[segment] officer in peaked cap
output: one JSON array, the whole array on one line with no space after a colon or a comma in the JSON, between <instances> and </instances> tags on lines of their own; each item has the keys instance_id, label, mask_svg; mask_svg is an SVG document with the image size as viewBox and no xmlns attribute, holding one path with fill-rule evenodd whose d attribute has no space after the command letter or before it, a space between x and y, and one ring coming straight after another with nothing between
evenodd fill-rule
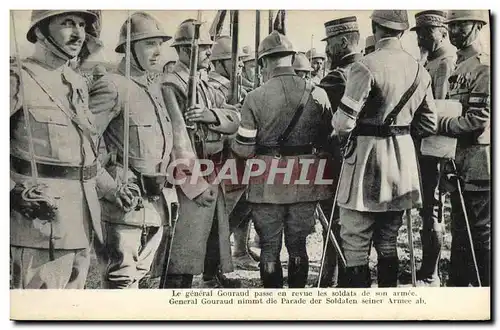
<instances>
[{"instance_id":1,"label":"officer in peaked cap","mask_svg":"<svg viewBox=\"0 0 500 330\"><path fill-rule=\"evenodd\" d=\"M88 87L83 78L69 66L70 61L80 55L87 33L85 26L93 24L97 19L96 14L88 10L32 10L27 40L34 44L35 52L21 63L23 68L11 67L10 78L10 177L11 181L10 232L10 254L12 262L12 284L15 289L84 289L90 262L90 243L92 239L102 242L100 198L116 205L128 204L128 198L124 199L115 182L96 160L97 146L97 136L88 107ZM32 163L35 156L38 174L37 185L32 184ZM29 107L29 118L25 118L23 107ZM25 125L28 119L31 125ZM32 132L26 131L31 126Z\"/></svg>"},{"instance_id":2,"label":"officer in peaked cap","mask_svg":"<svg viewBox=\"0 0 500 330\"><path fill-rule=\"evenodd\" d=\"M372 53L375 49L375 40L373 35L368 35L365 40L365 44L364 55L366 55Z\"/></svg>"},{"instance_id":3,"label":"officer in peaked cap","mask_svg":"<svg viewBox=\"0 0 500 330\"><path fill-rule=\"evenodd\" d=\"M463 190L463 197L474 244L482 287L490 285L491 234L490 193L491 186L490 121L490 78L490 56L480 47L479 34L484 25L488 23L488 11L474 10L451 10L448 14L448 25L451 43L458 49L456 67L449 79L450 84L448 94L450 99L459 101L462 105L463 111L461 116L453 118L440 118L438 133L457 138L457 146L455 159L459 177ZM449 286L459 286L478 285L472 259L463 210L458 190L453 190L451 194L452 214L452 241Z\"/></svg>"},{"instance_id":4,"label":"officer in peaked cap","mask_svg":"<svg viewBox=\"0 0 500 330\"><path fill-rule=\"evenodd\" d=\"M356 16L350 16L329 21L324 24L326 33L326 37L322 40L327 42L326 53L331 65L329 74L322 79L319 87L323 88L327 93L333 110L336 110L343 95L347 78L347 73L352 64L359 60L363 56L359 53L358 46L360 35ZM337 280L336 274L338 269L336 252L332 243L330 243L327 252L325 263L325 271L320 281L322 287L334 285ZM335 136L330 142L330 148L333 155L336 166L333 167L334 187L337 186L338 179L342 158L338 140ZM335 223L331 226L334 233L338 238L340 230L338 208L336 208L334 215ZM332 207L333 201L326 201L322 206L326 214L330 214ZM324 228L324 240L326 240L326 228Z\"/></svg>"},{"instance_id":5,"label":"officer in peaked cap","mask_svg":"<svg viewBox=\"0 0 500 330\"><path fill-rule=\"evenodd\" d=\"M443 208L444 202L444 196L438 185L440 174L441 163L438 158L430 156L424 156L420 154L420 142L417 138L415 142L419 160L419 166L422 179L422 190L423 206L420 211L423 222L422 230L420 232L422 244L422 263L417 275L418 284L424 286L440 286L440 280L438 272L440 255L444 232ZM432 90L435 99L444 99L448 92L448 79L454 69L456 58L455 51L449 42L446 21L446 12L437 10L427 10L415 14L416 25L411 30L417 33L419 48L428 55L424 66L430 74L432 81Z\"/></svg>"},{"instance_id":6,"label":"officer in peaked cap","mask_svg":"<svg viewBox=\"0 0 500 330\"><path fill-rule=\"evenodd\" d=\"M316 48L312 48L306 52L306 57L310 60L313 71L311 72L312 80L313 83L317 84L320 82L323 75L323 70L324 62L326 58L325 54L319 52Z\"/></svg>"},{"instance_id":7,"label":"officer in peaked cap","mask_svg":"<svg viewBox=\"0 0 500 330\"><path fill-rule=\"evenodd\" d=\"M371 15L373 32L376 42L376 50L351 65L347 78L345 90L332 122L335 134L349 142L339 183L338 204L340 208L340 215L342 247L348 264L339 281L339 287L371 287L371 279L368 263L370 247L373 241L378 257L378 287L397 287L399 261L397 253L397 237L405 210L421 206L420 180L414 144L410 132L423 136L434 134L437 129L437 116L428 73L413 57L403 50L400 39L404 31L409 28L407 12L403 10L376 10Z\"/></svg>"},{"instance_id":8,"label":"officer in peaked cap","mask_svg":"<svg viewBox=\"0 0 500 330\"><path fill-rule=\"evenodd\" d=\"M321 150L323 141L327 139L329 131L330 106L325 92L319 88L314 88L313 84L297 76L292 66L294 51L293 46L287 37L274 30L259 44L259 60L262 65L264 83L258 88L248 94L241 111L242 120L235 140L232 144L232 150L242 159L257 158L266 164L267 173L273 171L270 166L279 159L280 167L289 167L292 173L301 173L300 159L312 159L311 168L316 168L319 160L328 157L314 150ZM260 273L264 288L281 288L283 284L283 274L280 259L283 231L289 256L288 267L288 287L293 288L304 288L307 281L309 262L306 247L306 238L314 228L314 213L318 201L331 198L333 189L328 185L318 185L314 182L299 186L294 181L287 185L276 177L275 182L267 183L269 175L264 174L261 180L249 181L247 199L251 203L252 217L261 242ZM290 124L291 118L301 112L294 124ZM303 112L295 111L303 107Z\"/></svg>"},{"instance_id":9,"label":"officer in peaked cap","mask_svg":"<svg viewBox=\"0 0 500 330\"><path fill-rule=\"evenodd\" d=\"M295 57L294 61L293 62L293 67L295 71L296 74L300 77L306 79L310 78L307 76L314 70L311 65L309 60L303 52L298 52Z\"/></svg>"}]
</instances>

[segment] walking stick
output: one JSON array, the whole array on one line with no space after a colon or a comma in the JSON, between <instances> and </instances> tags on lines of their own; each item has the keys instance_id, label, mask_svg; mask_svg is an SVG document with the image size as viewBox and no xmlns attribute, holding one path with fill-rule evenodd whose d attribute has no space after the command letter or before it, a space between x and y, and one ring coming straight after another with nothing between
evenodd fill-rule
<instances>
[{"instance_id":1,"label":"walking stick","mask_svg":"<svg viewBox=\"0 0 500 330\"><path fill-rule=\"evenodd\" d=\"M412 286L415 287L417 282L416 277L416 271L415 260L414 249L413 238L411 213L411 209L410 209L405 212L406 214L407 225L408 237L408 241L410 253L410 266L411 272Z\"/></svg>"},{"instance_id":2,"label":"walking stick","mask_svg":"<svg viewBox=\"0 0 500 330\"><path fill-rule=\"evenodd\" d=\"M327 234L331 232L332 225L333 221L334 212L338 195L340 185L340 181L343 173L344 167L344 162L342 162L339 178L335 192L334 198L329 220L328 223ZM328 242L329 242L328 238L325 242L323 249L322 254L320 269L319 275L318 288L320 288L322 274L324 269L324 265L326 256L326 252L328 247ZM342 260L345 261L345 258ZM343 256L342 254L339 255Z\"/></svg>"},{"instance_id":3,"label":"walking stick","mask_svg":"<svg viewBox=\"0 0 500 330\"><path fill-rule=\"evenodd\" d=\"M466 207L464 199L461 185L455 161L452 159L450 159L453 168L454 174L456 178L458 191L461 205L464 217L466 227L470 246L473 261L475 269L477 279L479 287L482 286L476 257L471 230Z\"/></svg>"}]
</instances>

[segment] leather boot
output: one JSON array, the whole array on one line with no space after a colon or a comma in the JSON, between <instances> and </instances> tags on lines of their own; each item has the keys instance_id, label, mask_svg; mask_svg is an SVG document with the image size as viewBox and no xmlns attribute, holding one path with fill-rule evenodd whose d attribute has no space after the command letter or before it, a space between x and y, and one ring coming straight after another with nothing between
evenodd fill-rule
<instances>
[{"instance_id":1,"label":"leather boot","mask_svg":"<svg viewBox=\"0 0 500 330\"><path fill-rule=\"evenodd\" d=\"M399 259L396 257L391 257L389 258L379 258L377 266L378 275L377 273L378 286L379 288L386 287L397 287L398 277Z\"/></svg>"},{"instance_id":2,"label":"leather boot","mask_svg":"<svg viewBox=\"0 0 500 330\"><path fill-rule=\"evenodd\" d=\"M187 274L168 274L167 277L165 284L165 288L178 288L180 289L191 288L192 286L193 275Z\"/></svg>"},{"instance_id":3,"label":"leather boot","mask_svg":"<svg viewBox=\"0 0 500 330\"><path fill-rule=\"evenodd\" d=\"M348 267L339 272L339 283L338 288L367 288L371 287L371 281L370 272L368 264L360 266Z\"/></svg>"},{"instance_id":4,"label":"leather boot","mask_svg":"<svg viewBox=\"0 0 500 330\"><path fill-rule=\"evenodd\" d=\"M482 287L488 287L490 286L491 252L489 249L481 249L476 252L476 256L478 263L478 269ZM474 280L472 282L474 286L478 286L476 278L478 276L474 276Z\"/></svg>"},{"instance_id":5,"label":"leather boot","mask_svg":"<svg viewBox=\"0 0 500 330\"><path fill-rule=\"evenodd\" d=\"M283 288L283 274L281 264L278 262L260 262L260 272L262 283L265 288Z\"/></svg>"},{"instance_id":6,"label":"leather boot","mask_svg":"<svg viewBox=\"0 0 500 330\"><path fill-rule=\"evenodd\" d=\"M335 248L331 242L329 242L325 257L324 267L322 276L320 280L320 288L336 287L338 284L339 269L337 252ZM332 231L336 237L340 243L340 225L336 224L332 224ZM323 238L323 244L325 244L326 238L326 232ZM317 287L317 281L314 286Z\"/></svg>"},{"instance_id":7,"label":"leather boot","mask_svg":"<svg viewBox=\"0 0 500 330\"><path fill-rule=\"evenodd\" d=\"M441 250L443 239L443 233L439 231L420 231L420 233L422 244L422 263L420 268L417 273L418 286L425 286L438 287L440 286L439 269L439 265Z\"/></svg>"},{"instance_id":8,"label":"leather boot","mask_svg":"<svg viewBox=\"0 0 500 330\"><path fill-rule=\"evenodd\" d=\"M308 258L295 257L293 258L289 258L288 265L288 284L289 288L305 288L307 281L309 266L309 262Z\"/></svg>"}]
</instances>

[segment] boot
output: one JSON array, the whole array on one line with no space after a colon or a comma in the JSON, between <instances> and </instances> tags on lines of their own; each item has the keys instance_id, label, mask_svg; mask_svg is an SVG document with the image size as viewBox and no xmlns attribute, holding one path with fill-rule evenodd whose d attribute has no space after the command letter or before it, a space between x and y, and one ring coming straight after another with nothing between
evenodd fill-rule
<instances>
[{"instance_id":1,"label":"boot","mask_svg":"<svg viewBox=\"0 0 500 330\"><path fill-rule=\"evenodd\" d=\"M288 263L288 284L289 288L305 288L307 281L309 266L309 262L308 258L294 257L295 258L290 257Z\"/></svg>"},{"instance_id":2,"label":"boot","mask_svg":"<svg viewBox=\"0 0 500 330\"><path fill-rule=\"evenodd\" d=\"M398 277L399 259L396 257L392 257L388 258L379 258L377 266L378 276L377 274L378 286L379 288L388 287L397 287Z\"/></svg>"},{"instance_id":3,"label":"boot","mask_svg":"<svg viewBox=\"0 0 500 330\"><path fill-rule=\"evenodd\" d=\"M338 288L371 288L371 281L370 272L368 264L365 265L350 267L345 268L339 272L339 283Z\"/></svg>"},{"instance_id":4,"label":"boot","mask_svg":"<svg viewBox=\"0 0 500 330\"><path fill-rule=\"evenodd\" d=\"M258 265L252 258L249 253L249 249L247 246L250 226L250 222L247 223L235 228L233 232L234 240L233 263L236 269L254 271L258 271L259 269Z\"/></svg>"},{"instance_id":5,"label":"boot","mask_svg":"<svg viewBox=\"0 0 500 330\"><path fill-rule=\"evenodd\" d=\"M417 273L418 286L440 287L439 268L439 263L441 250L443 239L443 233L439 231L420 231L422 246L422 263L420 268Z\"/></svg>"},{"instance_id":6,"label":"boot","mask_svg":"<svg viewBox=\"0 0 500 330\"><path fill-rule=\"evenodd\" d=\"M169 289L170 288L174 288L183 289L190 288L192 287L193 275L187 274L168 274L167 277L165 284L165 288Z\"/></svg>"},{"instance_id":7,"label":"boot","mask_svg":"<svg viewBox=\"0 0 500 330\"><path fill-rule=\"evenodd\" d=\"M453 236L451 251L449 273L449 278L447 286L454 287L465 287L469 286L470 276L470 272L472 271L474 275L474 270L469 269L474 266L469 264L469 260L473 258L470 257L471 254L470 249L464 247L464 244L469 244L460 239L460 241Z\"/></svg>"},{"instance_id":8,"label":"boot","mask_svg":"<svg viewBox=\"0 0 500 330\"><path fill-rule=\"evenodd\" d=\"M336 287L338 285L339 269L337 252L335 248L331 242L329 242L325 257L325 262L322 276L320 280L320 288ZM332 230L336 238L340 243L340 225L337 223L332 225ZM323 244L325 244L327 237L324 229ZM317 287L317 281L313 287Z\"/></svg>"},{"instance_id":9,"label":"boot","mask_svg":"<svg viewBox=\"0 0 500 330\"><path fill-rule=\"evenodd\" d=\"M282 270L281 263L277 262L260 262L260 272L262 283L265 288L283 288L283 274Z\"/></svg>"},{"instance_id":10,"label":"boot","mask_svg":"<svg viewBox=\"0 0 500 330\"><path fill-rule=\"evenodd\" d=\"M203 279L202 288L241 288L241 281L237 279L230 279L225 276L222 272L220 268L218 268L215 274L211 275L208 273L203 273Z\"/></svg>"},{"instance_id":11,"label":"boot","mask_svg":"<svg viewBox=\"0 0 500 330\"><path fill-rule=\"evenodd\" d=\"M489 249L481 249L476 252L476 256L478 264L479 275L481 282L482 287L490 287L491 252ZM479 286L475 275L472 282L474 286Z\"/></svg>"}]
</instances>

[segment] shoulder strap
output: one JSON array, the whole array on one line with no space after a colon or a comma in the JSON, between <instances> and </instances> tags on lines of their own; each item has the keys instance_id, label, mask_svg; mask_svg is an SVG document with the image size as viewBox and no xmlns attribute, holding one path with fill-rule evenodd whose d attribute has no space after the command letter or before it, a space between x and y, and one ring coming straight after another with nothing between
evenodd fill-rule
<instances>
[{"instance_id":1,"label":"shoulder strap","mask_svg":"<svg viewBox=\"0 0 500 330\"><path fill-rule=\"evenodd\" d=\"M40 87L46 94L74 124L78 127L83 134L89 141L93 150L97 156L98 151L97 147L93 138L93 134L90 129L86 126L77 118L76 114L66 108L57 97L54 97L49 88L43 81L39 80L35 73L30 69L27 66L23 65L23 68L30 76Z\"/></svg>"},{"instance_id":2,"label":"shoulder strap","mask_svg":"<svg viewBox=\"0 0 500 330\"><path fill-rule=\"evenodd\" d=\"M305 106L314 87L312 83L306 80L306 85L303 94L299 103L291 120L286 128L282 134L278 138L278 144L281 146L288 140L289 136L293 129L296 125L302 114Z\"/></svg>"},{"instance_id":3,"label":"shoulder strap","mask_svg":"<svg viewBox=\"0 0 500 330\"><path fill-rule=\"evenodd\" d=\"M409 88L403 95L398 103L394 108L389 114L384 121L384 125L391 125L394 121L403 108L407 103L415 92L418 86L420 79L419 80L420 72L420 66L418 63L417 68L417 72L414 80L412 84Z\"/></svg>"}]
</instances>

